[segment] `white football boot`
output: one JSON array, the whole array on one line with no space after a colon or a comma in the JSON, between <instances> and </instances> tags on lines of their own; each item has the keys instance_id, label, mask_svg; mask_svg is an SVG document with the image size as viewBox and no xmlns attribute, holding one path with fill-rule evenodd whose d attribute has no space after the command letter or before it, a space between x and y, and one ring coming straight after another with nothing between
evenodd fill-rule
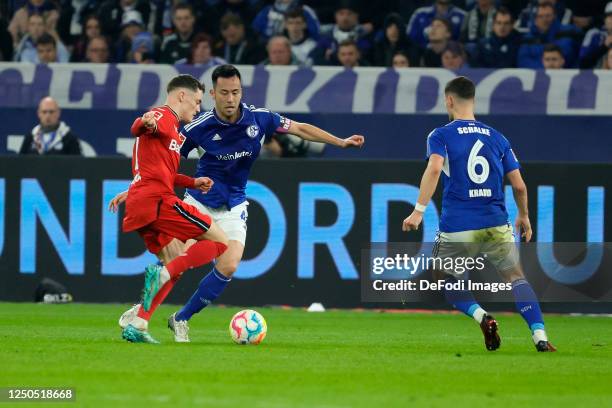
<instances>
[{"instance_id":1,"label":"white football boot","mask_svg":"<svg viewBox=\"0 0 612 408\"><path fill-rule=\"evenodd\" d=\"M136 304L122 314L118 321L119 325L122 329L126 329L128 325L132 323L133 321L137 316L138 311L141 305L140 304Z\"/></svg>"},{"instance_id":2,"label":"white football boot","mask_svg":"<svg viewBox=\"0 0 612 408\"><path fill-rule=\"evenodd\" d=\"M189 336L188 334L189 330L188 321L179 321L175 320L176 312L168 318L168 328L173 332L175 341L180 343L185 342L190 342Z\"/></svg>"}]
</instances>

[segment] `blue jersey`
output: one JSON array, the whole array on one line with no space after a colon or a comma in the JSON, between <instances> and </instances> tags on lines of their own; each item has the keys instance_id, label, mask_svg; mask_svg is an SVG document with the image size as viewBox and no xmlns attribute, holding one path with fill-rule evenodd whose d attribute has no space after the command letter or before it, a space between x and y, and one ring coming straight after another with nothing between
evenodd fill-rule
<instances>
[{"instance_id":1,"label":"blue jersey","mask_svg":"<svg viewBox=\"0 0 612 408\"><path fill-rule=\"evenodd\" d=\"M237 122L233 123L226 122L219 118L214 109L203 113L183 128L182 134L187 138L181 149L181 154L186 157L192 149L199 147L204 151L197 165L196 177L210 177L214 182L213 188L206 194L196 189L187 189L190 195L208 207L217 208L225 206L229 209L238 205L246 200L245 191L247 182L252 165L258 156L264 141L276 132L286 132L289 128L291 121L266 109L259 109L242 103L241 108L241 117Z\"/></svg>"},{"instance_id":2,"label":"blue jersey","mask_svg":"<svg viewBox=\"0 0 612 408\"><path fill-rule=\"evenodd\" d=\"M436 129L429 134L427 142L427 159L433 154L437 154L445 158L443 169L443 202L439 229L443 232L455 232L481 229L503 225L508 222L508 215L505 207L504 192L504 177L506 173L520 168L518 161L507 139L494 129L480 122L472 120L456 120L444 126Z\"/></svg>"}]
</instances>

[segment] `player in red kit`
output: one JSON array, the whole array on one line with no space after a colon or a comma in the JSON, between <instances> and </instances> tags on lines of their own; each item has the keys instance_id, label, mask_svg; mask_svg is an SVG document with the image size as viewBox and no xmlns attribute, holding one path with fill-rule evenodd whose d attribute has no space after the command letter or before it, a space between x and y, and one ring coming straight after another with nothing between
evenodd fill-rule
<instances>
[{"instance_id":1,"label":"player in red kit","mask_svg":"<svg viewBox=\"0 0 612 408\"><path fill-rule=\"evenodd\" d=\"M224 232L213 223L210 216L202 214L194 207L183 202L174 193L174 186L198 189L206 193L212 187L213 181L206 177L193 178L178 173L180 158L180 149L186 138L177 131L181 122L188 123L199 113L204 87L198 80L189 75L179 75L170 81L167 88L168 95L166 105L155 108L136 119L131 129L133 135L137 137L134 145L132 163L133 180L129 188L123 227L124 232L137 231L144 241L149 251L165 262L165 266L151 264L145 268L145 284L142 304L135 319L123 330L122 337L131 342L157 343L148 332L148 322L156 307L162 302L185 270L209 263L227 249L228 240ZM183 251L181 255L168 262L171 243L175 238L183 242L194 238L197 242Z\"/></svg>"}]
</instances>

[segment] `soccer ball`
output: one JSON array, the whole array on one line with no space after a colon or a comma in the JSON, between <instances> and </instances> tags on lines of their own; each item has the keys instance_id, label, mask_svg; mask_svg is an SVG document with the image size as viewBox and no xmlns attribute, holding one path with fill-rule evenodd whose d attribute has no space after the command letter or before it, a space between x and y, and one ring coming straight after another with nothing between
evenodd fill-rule
<instances>
[{"instance_id":1,"label":"soccer ball","mask_svg":"<svg viewBox=\"0 0 612 408\"><path fill-rule=\"evenodd\" d=\"M231 319L229 327L230 334L234 342L238 344L258 344L262 342L266 335L267 331L267 325L265 320L261 314L253 310L246 309L236 313Z\"/></svg>"}]
</instances>

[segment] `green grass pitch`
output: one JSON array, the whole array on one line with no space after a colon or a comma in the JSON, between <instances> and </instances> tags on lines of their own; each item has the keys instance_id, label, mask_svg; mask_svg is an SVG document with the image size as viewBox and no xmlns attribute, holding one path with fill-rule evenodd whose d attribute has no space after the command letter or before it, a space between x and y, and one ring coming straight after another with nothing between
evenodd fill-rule
<instances>
[{"instance_id":1,"label":"green grass pitch","mask_svg":"<svg viewBox=\"0 0 612 408\"><path fill-rule=\"evenodd\" d=\"M150 330L162 345L129 344L121 340L117 320L127 306L86 304L52 305L0 303L0 387L73 387L76 391L76 402L51 406L149 407L369 407L556 406L612 406L612 320L602 317L548 316L546 320L549 333L559 353L536 353L525 325L519 316L498 315L503 346L496 352L486 352L478 326L465 316L446 314L400 314L373 312L337 311L310 313L295 309L258 308L268 322L268 336L260 346L239 346L232 343L228 331L229 320L238 308L211 307L191 320L191 344L174 344L165 319L176 307L162 306L153 317ZM19 403L19 407L49 405Z\"/></svg>"}]
</instances>

